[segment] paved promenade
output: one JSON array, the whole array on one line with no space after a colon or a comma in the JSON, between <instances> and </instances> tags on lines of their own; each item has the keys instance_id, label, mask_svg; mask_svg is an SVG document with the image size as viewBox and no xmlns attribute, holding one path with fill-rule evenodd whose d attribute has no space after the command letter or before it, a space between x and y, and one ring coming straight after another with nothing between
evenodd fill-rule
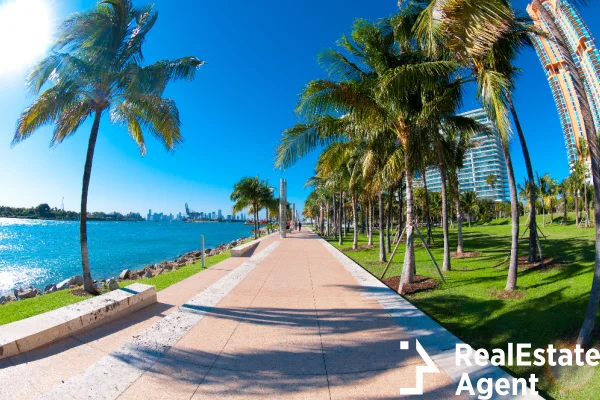
<instances>
[{"instance_id":1,"label":"paved promenade","mask_svg":"<svg viewBox=\"0 0 600 400\"><path fill-rule=\"evenodd\" d=\"M417 337L434 360L440 372L424 375L424 396L413 396L419 399L460 399L454 395L461 372L472 372L473 379L482 374L506 376L500 369L462 371L454 367L454 346L457 339L314 234L306 231L289 234L285 240L274 235L264 239L250 257L229 259L159 293L157 304L120 320L41 349L3 361L0 365L0 398L95 399L391 399L412 397L400 395L400 388L416 387L417 366L426 365L414 348ZM410 342L409 350L400 350L400 340Z\"/></svg>"}]
</instances>

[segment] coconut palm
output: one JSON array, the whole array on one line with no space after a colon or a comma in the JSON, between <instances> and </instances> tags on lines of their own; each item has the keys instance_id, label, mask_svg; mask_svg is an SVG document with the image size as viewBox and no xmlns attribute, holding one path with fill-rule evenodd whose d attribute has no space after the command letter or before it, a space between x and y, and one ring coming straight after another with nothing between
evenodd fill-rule
<instances>
[{"instance_id":1,"label":"coconut palm","mask_svg":"<svg viewBox=\"0 0 600 400\"><path fill-rule=\"evenodd\" d=\"M473 213L477 206L477 193L473 191L467 191L460 195L461 206L467 213L469 227L471 227L471 221Z\"/></svg>"},{"instance_id":2,"label":"coconut palm","mask_svg":"<svg viewBox=\"0 0 600 400\"><path fill-rule=\"evenodd\" d=\"M102 116L109 113L111 122L126 126L129 133L143 155L146 151L144 133L151 133L169 150L173 150L182 140L178 110L174 101L162 96L170 80L183 79L191 80L203 62L195 57L187 57L171 61L167 60L144 66L142 48L147 35L156 23L157 15L152 6L134 7L130 0L100 1L92 11L74 14L63 23L49 54L33 68L27 78L26 85L37 98L20 116L13 141L13 145L29 137L40 127L47 124L55 124L51 144L57 145L74 134L87 119L93 117L93 122L89 138L83 177L80 222L80 243L84 290L95 294L90 268L87 240L87 202L94 152Z\"/></svg>"},{"instance_id":3,"label":"coconut palm","mask_svg":"<svg viewBox=\"0 0 600 400\"><path fill-rule=\"evenodd\" d=\"M230 200L234 202L233 209L233 213L237 213L242 211L247 208L253 213L254 225L254 238L258 240L260 226L258 218L258 213L263 203L267 186L257 177L244 177L234 185L234 189L230 196Z\"/></svg>"}]
</instances>

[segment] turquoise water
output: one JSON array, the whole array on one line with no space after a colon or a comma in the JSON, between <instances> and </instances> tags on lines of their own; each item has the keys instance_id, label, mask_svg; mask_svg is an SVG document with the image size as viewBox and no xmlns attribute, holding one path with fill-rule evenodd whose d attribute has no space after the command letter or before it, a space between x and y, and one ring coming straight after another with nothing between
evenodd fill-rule
<instances>
[{"instance_id":1,"label":"turquoise water","mask_svg":"<svg viewBox=\"0 0 600 400\"><path fill-rule=\"evenodd\" d=\"M150 264L173 259L187 252L200 249L200 236L205 235L205 248L213 248L222 243L226 243L238 238L250 236L252 227L241 223L119 222L88 222L88 240L92 277L96 279L102 279L118 275L123 268L138 269ZM9 219L0 218L0 294L20 285L31 285L42 288L49 283L55 283L74 275L81 275L79 236L79 221L52 221Z\"/></svg>"}]
</instances>

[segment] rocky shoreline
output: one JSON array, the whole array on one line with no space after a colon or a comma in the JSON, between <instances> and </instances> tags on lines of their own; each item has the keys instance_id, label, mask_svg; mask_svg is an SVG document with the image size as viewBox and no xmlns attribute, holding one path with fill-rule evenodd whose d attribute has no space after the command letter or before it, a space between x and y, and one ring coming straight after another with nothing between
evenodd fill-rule
<instances>
[{"instance_id":1,"label":"rocky shoreline","mask_svg":"<svg viewBox=\"0 0 600 400\"><path fill-rule=\"evenodd\" d=\"M142 269L136 270L125 269L120 273L118 278L111 278L94 281L94 286L100 291L112 291L120 288L120 283L143 278L150 278L158 275L177 270L182 267L193 264L201 259L202 255L202 250L188 252L170 261L165 261L155 264L150 264ZM83 276L77 275L64 280L56 284L49 284L45 286L43 291L33 286L25 286L16 288L11 291L0 296L0 305L10 302L27 299L62 290L75 289L83 285ZM209 248L205 249L204 254L205 258L217 255L239 245L247 238L243 237L225 244L221 244L214 248Z\"/></svg>"}]
</instances>

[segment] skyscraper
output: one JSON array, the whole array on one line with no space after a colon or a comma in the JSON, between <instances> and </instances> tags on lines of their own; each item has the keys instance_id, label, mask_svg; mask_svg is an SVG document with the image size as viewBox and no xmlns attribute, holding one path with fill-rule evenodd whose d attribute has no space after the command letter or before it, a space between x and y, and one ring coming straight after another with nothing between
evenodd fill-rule
<instances>
[{"instance_id":1,"label":"skyscraper","mask_svg":"<svg viewBox=\"0 0 600 400\"><path fill-rule=\"evenodd\" d=\"M579 157L578 152L580 138L586 139L585 132L586 124L593 124L596 130L600 130L600 53L590 32L577 11L567 0L535 0L526 9L537 27L546 33L546 37L538 35L531 35L539 58L545 71L559 114L566 146L570 170L572 171ZM578 74L582 79L586 97L591 109L593 121L585 120L581 107L583 99L576 92L572 74ZM569 62L569 58L573 59L575 67Z\"/></svg>"},{"instance_id":2,"label":"skyscraper","mask_svg":"<svg viewBox=\"0 0 600 400\"><path fill-rule=\"evenodd\" d=\"M477 109L461 115L470 117L487 126L495 133L491 137L484 133L476 134L472 139L476 145L465 153L462 169L458 171L459 189L461 193L472 191L476 192L479 198L485 198L497 201L502 201L508 199L508 178L506 164L499 136L491 121L483 109ZM441 191L441 177L438 168L427 168L426 176L429 191ZM486 182L488 176L495 175L496 182L493 187ZM414 181L418 185L422 185L421 179Z\"/></svg>"}]
</instances>

